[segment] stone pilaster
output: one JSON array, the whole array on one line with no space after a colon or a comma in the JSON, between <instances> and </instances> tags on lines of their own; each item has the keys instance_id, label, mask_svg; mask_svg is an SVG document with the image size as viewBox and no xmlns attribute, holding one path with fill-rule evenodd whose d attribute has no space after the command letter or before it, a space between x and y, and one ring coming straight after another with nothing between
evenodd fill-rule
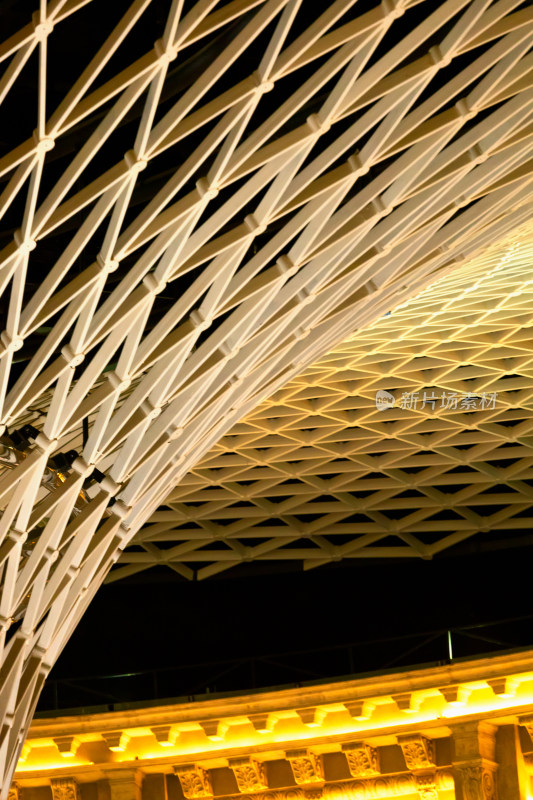
<instances>
[{"instance_id":1,"label":"stone pilaster","mask_svg":"<svg viewBox=\"0 0 533 800\"><path fill-rule=\"evenodd\" d=\"M517 726L513 724L499 726L496 736L496 760L498 764L497 779L498 794L500 798L511 798L518 800L526 800L529 796L528 790L529 778L525 765L519 738L519 732Z\"/></svg>"},{"instance_id":2,"label":"stone pilaster","mask_svg":"<svg viewBox=\"0 0 533 800\"><path fill-rule=\"evenodd\" d=\"M519 718L519 723L525 727L533 743L533 715L529 714L530 715L524 715Z\"/></svg>"},{"instance_id":3,"label":"stone pilaster","mask_svg":"<svg viewBox=\"0 0 533 800\"><path fill-rule=\"evenodd\" d=\"M142 785L143 775L140 770L134 769L118 769L114 770L105 771L110 793L110 800L142 800L141 789Z\"/></svg>"},{"instance_id":4,"label":"stone pilaster","mask_svg":"<svg viewBox=\"0 0 533 800\"><path fill-rule=\"evenodd\" d=\"M454 726L452 730L452 757L456 796L456 800L497 800L497 764L495 758L495 737L496 727L489 723L473 721ZM510 798L501 798L501 800L510 800Z\"/></svg>"}]
</instances>

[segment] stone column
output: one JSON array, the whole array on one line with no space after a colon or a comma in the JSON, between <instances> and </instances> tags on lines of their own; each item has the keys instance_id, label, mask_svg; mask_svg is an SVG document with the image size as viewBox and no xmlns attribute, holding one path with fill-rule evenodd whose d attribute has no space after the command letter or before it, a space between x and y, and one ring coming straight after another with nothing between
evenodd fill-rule
<instances>
[{"instance_id":1,"label":"stone column","mask_svg":"<svg viewBox=\"0 0 533 800\"><path fill-rule=\"evenodd\" d=\"M452 758L455 786L456 800L497 800L497 783L496 779L497 765L495 758L495 737L496 727L490 723L474 721L456 725L452 729ZM513 800L510 796L499 800Z\"/></svg>"},{"instance_id":2,"label":"stone column","mask_svg":"<svg viewBox=\"0 0 533 800\"><path fill-rule=\"evenodd\" d=\"M498 778L497 782L499 797L508 800L527 800L528 794L529 777L527 773L521 748L518 727L513 724L499 726L496 738L496 759L498 763Z\"/></svg>"}]
</instances>

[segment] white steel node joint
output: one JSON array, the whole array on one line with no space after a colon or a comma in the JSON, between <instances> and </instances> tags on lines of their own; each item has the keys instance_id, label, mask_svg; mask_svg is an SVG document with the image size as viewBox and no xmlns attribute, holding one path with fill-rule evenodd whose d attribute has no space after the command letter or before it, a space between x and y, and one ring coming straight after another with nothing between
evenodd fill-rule
<instances>
[{"instance_id":1,"label":"white steel node joint","mask_svg":"<svg viewBox=\"0 0 533 800\"><path fill-rule=\"evenodd\" d=\"M52 150L55 146L55 142L54 138L46 136L41 136L36 128L33 133L33 138L36 144L35 149L36 154L42 157L46 153Z\"/></svg>"},{"instance_id":2,"label":"white steel node joint","mask_svg":"<svg viewBox=\"0 0 533 800\"><path fill-rule=\"evenodd\" d=\"M114 390L120 392L124 391L130 387L131 383L131 379L124 377L119 376L116 372L110 372L106 375L108 381L111 385Z\"/></svg>"},{"instance_id":3,"label":"white steel node joint","mask_svg":"<svg viewBox=\"0 0 533 800\"><path fill-rule=\"evenodd\" d=\"M5 351L10 352L15 352L19 350L23 347L24 341L21 337L14 336L12 339L5 329L0 335L0 342L4 345Z\"/></svg>"},{"instance_id":4,"label":"white steel node joint","mask_svg":"<svg viewBox=\"0 0 533 800\"><path fill-rule=\"evenodd\" d=\"M115 271L119 266L119 261L115 259L104 260L101 254L97 254L96 260L102 271L106 273L110 273Z\"/></svg>"},{"instance_id":5,"label":"white steel node joint","mask_svg":"<svg viewBox=\"0 0 533 800\"><path fill-rule=\"evenodd\" d=\"M260 222L253 214L249 214L245 217L244 222L247 227L253 235L258 235L264 233L267 229L267 225Z\"/></svg>"},{"instance_id":6,"label":"white steel node joint","mask_svg":"<svg viewBox=\"0 0 533 800\"><path fill-rule=\"evenodd\" d=\"M403 6L403 0L382 0L382 7L383 13L386 18L392 19L396 19L400 17L405 13L405 9Z\"/></svg>"},{"instance_id":7,"label":"white steel node joint","mask_svg":"<svg viewBox=\"0 0 533 800\"><path fill-rule=\"evenodd\" d=\"M162 39L158 39L154 44L154 49L156 54L158 58L159 63L164 66L169 64L177 58L178 52L177 48L169 47L165 48L164 44Z\"/></svg>"},{"instance_id":8,"label":"white steel node joint","mask_svg":"<svg viewBox=\"0 0 533 800\"><path fill-rule=\"evenodd\" d=\"M475 143L468 151L468 154L473 163L477 165L484 163L489 157L490 153L484 151L479 143Z\"/></svg>"},{"instance_id":9,"label":"white steel node joint","mask_svg":"<svg viewBox=\"0 0 533 800\"><path fill-rule=\"evenodd\" d=\"M147 419L152 420L156 418L160 415L162 410L161 407L155 406L150 403L149 400L144 400L140 406L140 411L143 412Z\"/></svg>"},{"instance_id":10,"label":"white steel node joint","mask_svg":"<svg viewBox=\"0 0 533 800\"><path fill-rule=\"evenodd\" d=\"M144 159L138 157L134 150L128 150L124 155L124 160L127 166L130 173L137 173L142 171L146 169L148 162Z\"/></svg>"},{"instance_id":11,"label":"white steel node joint","mask_svg":"<svg viewBox=\"0 0 533 800\"><path fill-rule=\"evenodd\" d=\"M104 492L113 497L122 488L121 485L112 480L109 476L105 476L99 483L100 489Z\"/></svg>"},{"instance_id":12,"label":"white steel node joint","mask_svg":"<svg viewBox=\"0 0 533 800\"><path fill-rule=\"evenodd\" d=\"M17 246L18 252L21 254L26 254L32 251L36 248L36 241L28 237L24 237L20 229L14 232L14 239Z\"/></svg>"},{"instance_id":13,"label":"white steel node joint","mask_svg":"<svg viewBox=\"0 0 533 800\"><path fill-rule=\"evenodd\" d=\"M208 316L204 317L200 310L194 310L190 313L189 318L195 329L199 331L203 331L209 328L212 323L212 318Z\"/></svg>"},{"instance_id":14,"label":"white steel node joint","mask_svg":"<svg viewBox=\"0 0 533 800\"><path fill-rule=\"evenodd\" d=\"M66 344L61 350L61 354L70 367L74 369L78 366L84 361L85 357L84 353L75 353L69 344Z\"/></svg>"},{"instance_id":15,"label":"white steel node joint","mask_svg":"<svg viewBox=\"0 0 533 800\"><path fill-rule=\"evenodd\" d=\"M38 12L35 12L32 18L35 38L39 41L44 41L54 29L54 24L52 20L48 19L40 21Z\"/></svg>"},{"instance_id":16,"label":"white steel node joint","mask_svg":"<svg viewBox=\"0 0 533 800\"><path fill-rule=\"evenodd\" d=\"M323 121L317 112L307 117L306 122L313 134L319 135L326 132L330 130L331 126L330 122Z\"/></svg>"},{"instance_id":17,"label":"white steel node joint","mask_svg":"<svg viewBox=\"0 0 533 800\"><path fill-rule=\"evenodd\" d=\"M173 426L165 429L165 434L167 437L169 442L174 441L179 438L182 434L185 429L181 426Z\"/></svg>"},{"instance_id":18,"label":"white steel node joint","mask_svg":"<svg viewBox=\"0 0 533 800\"><path fill-rule=\"evenodd\" d=\"M253 73L253 77L256 83L257 91L262 94L272 91L275 85L273 81L266 81L261 78L260 74L257 71Z\"/></svg>"},{"instance_id":19,"label":"white steel node joint","mask_svg":"<svg viewBox=\"0 0 533 800\"><path fill-rule=\"evenodd\" d=\"M371 203L376 213L380 217L384 217L389 215L393 210L393 205L386 206L380 196L379 196L374 199Z\"/></svg>"},{"instance_id":20,"label":"white steel node joint","mask_svg":"<svg viewBox=\"0 0 533 800\"><path fill-rule=\"evenodd\" d=\"M87 463L82 457L78 457L72 462L71 466L72 470L77 473L80 477L85 478L89 477L92 473L96 465Z\"/></svg>"},{"instance_id":21,"label":"white steel node joint","mask_svg":"<svg viewBox=\"0 0 533 800\"><path fill-rule=\"evenodd\" d=\"M167 285L167 281L158 281L155 277L154 273L150 273L143 278L143 283L151 293L155 295L161 293L165 289Z\"/></svg>"},{"instance_id":22,"label":"white steel node joint","mask_svg":"<svg viewBox=\"0 0 533 800\"><path fill-rule=\"evenodd\" d=\"M428 53L436 66L441 68L445 67L451 64L452 58L450 54L442 52L438 44L428 49Z\"/></svg>"},{"instance_id":23,"label":"white steel node joint","mask_svg":"<svg viewBox=\"0 0 533 800\"><path fill-rule=\"evenodd\" d=\"M40 432L35 439L35 444L39 450L49 455L55 450L57 449L59 443L57 439L51 439L42 432Z\"/></svg>"},{"instance_id":24,"label":"white steel node joint","mask_svg":"<svg viewBox=\"0 0 533 800\"><path fill-rule=\"evenodd\" d=\"M196 182L196 188L200 199L213 199L217 197L219 193L219 189L213 184L209 184L208 180L204 176Z\"/></svg>"},{"instance_id":25,"label":"white steel node joint","mask_svg":"<svg viewBox=\"0 0 533 800\"><path fill-rule=\"evenodd\" d=\"M111 515L119 518L123 521L130 513L133 507L127 505L121 500L117 500L109 509Z\"/></svg>"},{"instance_id":26,"label":"white steel node joint","mask_svg":"<svg viewBox=\"0 0 533 800\"><path fill-rule=\"evenodd\" d=\"M293 262L289 256L284 254L276 260L276 264L278 268L279 273L287 277L291 277L298 272L299 266Z\"/></svg>"},{"instance_id":27,"label":"white steel node joint","mask_svg":"<svg viewBox=\"0 0 533 800\"><path fill-rule=\"evenodd\" d=\"M370 164L361 162L359 153L357 152L352 155L347 159L347 163L354 173L355 173L359 176L367 175L370 170Z\"/></svg>"},{"instance_id":28,"label":"white steel node joint","mask_svg":"<svg viewBox=\"0 0 533 800\"><path fill-rule=\"evenodd\" d=\"M468 121L472 119L476 116L477 112L469 107L467 102L463 97L455 104L455 108L459 117L461 117L464 121Z\"/></svg>"}]
</instances>

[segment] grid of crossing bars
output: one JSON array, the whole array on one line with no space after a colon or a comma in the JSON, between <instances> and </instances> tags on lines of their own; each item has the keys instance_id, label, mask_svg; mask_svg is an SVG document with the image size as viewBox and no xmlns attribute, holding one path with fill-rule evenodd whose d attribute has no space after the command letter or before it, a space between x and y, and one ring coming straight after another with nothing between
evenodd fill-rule
<instances>
[{"instance_id":1,"label":"grid of crossing bars","mask_svg":"<svg viewBox=\"0 0 533 800\"><path fill-rule=\"evenodd\" d=\"M247 561L299 560L306 569L345 558L429 558L472 537L494 533L499 539L529 534L533 523L533 242L516 236L505 250L487 254L467 270L452 275L343 343L277 392L233 427L180 483L136 538L108 579L113 581L163 563L189 577L202 579ZM392 389L396 402L393 408L377 410L376 392Z\"/></svg>"},{"instance_id":2,"label":"grid of crossing bars","mask_svg":"<svg viewBox=\"0 0 533 800\"><path fill-rule=\"evenodd\" d=\"M323 8L312 0L171 0L157 42L147 40L144 54L123 66L130 39L142 40L151 0L134 0L114 27L107 24L114 6L99 0L42 0L31 21L0 46L0 102L20 95L35 114L35 132L0 157L0 212L9 240L0 253L0 284L4 313L0 340L0 423L8 434L29 418L40 432L0 477L0 559L3 580L0 598L0 782L2 799L43 681L89 601L124 548L169 492L231 425L338 342L468 260L531 216L532 98L532 7L518 0L385 0L375 4L336 0ZM48 68L61 45L61 29L78 18L81 53L85 14L95 12L102 42L58 104ZM166 88L180 61L227 29L235 32L183 90L167 99ZM51 459L68 444L79 452L59 484L42 496ZM152 195L148 179L160 162L169 173ZM60 149L83 124L89 133L74 146ZM31 69L36 94L31 102L27 86Z\"/></svg>"}]
</instances>

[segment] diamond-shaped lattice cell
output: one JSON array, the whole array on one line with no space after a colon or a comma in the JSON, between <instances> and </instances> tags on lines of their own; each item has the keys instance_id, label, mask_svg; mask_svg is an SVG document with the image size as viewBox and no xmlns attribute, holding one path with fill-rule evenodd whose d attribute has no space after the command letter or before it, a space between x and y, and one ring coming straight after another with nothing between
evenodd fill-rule
<instances>
[{"instance_id":1,"label":"diamond-shaped lattice cell","mask_svg":"<svg viewBox=\"0 0 533 800\"><path fill-rule=\"evenodd\" d=\"M533 368L529 331L533 318L516 313L533 298L528 243L519 258L495 257L488 262L480 260L468 275L448 277L344 342L253 411L239 428L248 432L242 447L236 434L223 437L183 484L176 487L154 520L178 504L192 514L203 497L201 524L219 532L230 530L243 550L230 565L252 560L297 560L307 568L341 558L431 558L470 539L493 546L510 535L525 535L533 518L533 387L527 373ZM213 565L197 570L200 578L226 567L213 553ZM377 402L379 389L389 393L388 403L380 408ZM128 561L128 552L110 579L119 578ZM168 526L165 533L171 540L175 532ZM497 313L497 325L487 324ZM190 555L196 558L193 540ZM143 530L136 539L143 543Z\"/></svg>"}]
</instances>

